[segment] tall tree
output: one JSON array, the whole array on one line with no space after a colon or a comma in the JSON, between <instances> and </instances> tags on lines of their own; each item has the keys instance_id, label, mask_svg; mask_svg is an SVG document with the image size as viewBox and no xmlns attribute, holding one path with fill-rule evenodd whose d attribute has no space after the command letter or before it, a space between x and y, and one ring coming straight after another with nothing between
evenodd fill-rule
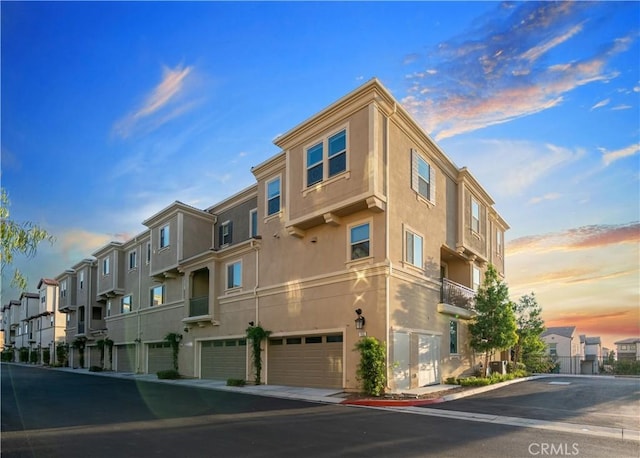
<instances>
[{"instance_id":1,"label":"tall tree","mask_svg":"<svg viewBox=\"0 0 640 458\"><path fill-rule=\"evenodd\" d=\"M516 318L518 341L514 348L514 362L522 362L526 363L531 358L539 360L545 349L545 344L540 337L545 329L541 306L538 303L534 292L521 297L518 303L514 304L514 311Z\"/></svg>"},{"instance_id":2,"label":"tall tree","mask_svg":"<svg viewBox=\"0 0 640 458\"><path fill-rule=\"evenodd\" d=\"M477 315L469 326L470 338L470 345L474 350L485 353L485 362L484 367L485 375L489 361L489 357L495 350L505 350L516 344L518 337L516 333L516 321L513 309L513 304L509 299L509 293L507 285L499 277L493 265L489 265L485 275L484 280L477 293L475 302Z\"/></svg>"},{"instance_id":3,"label":"tall tree","mask_svg":"<svg viewBox=\"0 0 640 458\"><path fill-rule=\"evenodd\" d=\"M6 190L2 187L0 198L0 236L1 240L0 263L0 274L4 277L5 268L12 265L14 260L14 255L23 255L29 258L35 256L37 247L41 242L46 240L53 244L54 239L45 229L31 222L17 222L10 219L10 214L9 210L10 202ZM24 291L27 286L27 280L18 268L14 268L13 277L11 283L12 286Z\"/></svg>"}]
</instances>

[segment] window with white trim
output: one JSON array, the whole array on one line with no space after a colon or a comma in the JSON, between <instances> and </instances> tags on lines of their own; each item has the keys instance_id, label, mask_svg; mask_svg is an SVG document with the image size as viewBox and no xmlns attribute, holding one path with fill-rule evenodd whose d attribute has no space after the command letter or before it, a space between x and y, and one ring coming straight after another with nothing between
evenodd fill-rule
<instances>
[{"instance_id":1,"label":"window with white trim","mask_svg":"<svg viewBox=\"0 0 640 458\"><path fill-rule=\"evenodd\" d=\"M111 316L111 312L112 302L111 300L107 300L106 305L106 317L107 317Z\"/></svg>"},{"instance_id":2,"label":"window with white trim","mask_svg":"<svg viewBox=\"0 0 640 458\"><path fill-rule=\"evenodd\" d=\"M423 238L409 230L405 230L405 261L419 268L423 268Z\"/></svg>"},{"instance_id":3,"label":"window with white trim","mask_svg":"<svg viewBox=\"0 0 640 458\"><path fill-rule=\"evenodd\" d=\"M103 259L102 265L103 275L105 276L110 274L110 259L111 258L107 257Z\"/></svg>"},{"instance_id":4,"label":"window with white trim","mask_svg":"<svg viewBox=\"0 0 640 458\"><path fill-rule=\"evenodd\" d=\"M504 235L502 231L499 229L497 229L496 234L496 250L498 255L502 255L503 239Z\"/></svg>"},{"instance_id":5,"label":"window with white trim","mask_svg":"<svg viewBox=\"0 0 640 458\"><path fill-rule=\"evenodd\" d=\"M479 291L478 290L480 286L480 277L481 277L479 268L475 266L473 266L472 271L472 286L475 291Z\"/></svg>"},{"instance_id":6,"label":"window with white trim","mask_svg":"<svg viewBox=\"0 0 640 458\"><path fill-rule=\"evenodd\" d=\"M433 204L436 202L436 185L435 168L430 165L422 156L418 151L411 149L411 185L412 189L422 197Z\"/></svg>"},{"instance_id":7,"label":"window with white trim","mask_svg":"<svg viewBox=\"0 0 640 458\"><path fill-rule=\"evenodd\" d=\"M238 261L227 265L227 289L231 289L238 288L242 286L242 261Z\"/></svg>"},{"instance_id":8,"label":"window with white trim","mask_svg":"<svg viewBox=\"0 0 640 458\"><path fill-rule=\"evenodd\" d=\"M132 295L128 295L121 298L121 313L130 313L132 310Z\"/></svg>"},{"instance_id":9,"label":"window with white trim","mask_svg":"<svg viewBox=\"0 0 640 458\"><path fill-rule=\"evenodd\" d=\"M222 223L219 229L219 240L220 246L226 246L232 243L232 221L227 221Z\"/></svg>"},{"instance_id":10,"label":"window with white trim","mask_svg":"<svg viewBox=\"0 0 640 458\"><path fill-rule=\"evenodd\" d=\"M60 282L60 297L66 297L67 289L67 282L68 281L64 280Z\"/></svg>"},{"instance_id":11,"label":"window with white trim","mask_svg":"<svg viewBox=\"0 0 640 458\"><path fill-rule=\"evenodd\" d=\"M146 264L149 264L151 259L151 242L147 242L146 248L147 246L146 253Z\"/></svg>"},{"instance_id":12,"label":"window with white trim","mask_svg":"<svg viewBox=\"0 0 640 458\"><path fill-rule=\"evenodd\" d=\"M480 205L472 196L471 201L471 228L473 232L478 233L480 232Z\"/></svg>"},{"instance_id":13,"label":"window with white trim","mask_svg":"<svg viewBox=\"0 0 640 458\"><path fill-rule=\"evenodd\" d=\"M549 343L549 352L550 356L557 356L557 343Z\"/></svg>"},{"instance_id":14,"label":"window with white trim","mask_svg":"<svg viewBox=\"0 0 640 458\"><path fill-rule=\"evenodd\" d=\"M160 229L159 236L159 248L164 248L169 246L170 244L170 227L168 224L166 225Z\"/></svg>"},{"instance_id":15,"label":"window with white trim","mask_svg":"<svg viewBox=\"0 0 640 458\"><path fill-rule=\"evenodd\" d=\"M82 290L84 286L84 270L80 272L79 277L79 286L80 290Z\"/></svg>"},{"instance_id":16,"label":"window with white trim","mask_svg":"<svg viewBox=\"0 0 640 458\"><path fill-rule=\"evenodd\" d=\"M159 286L152 287L150 291L150 306L154 306L163 305L165 302L165 285L157 285Z\"/></svg>"},{"instance_id":17,"label":"window with white trim","mask_svg":"<svg viewBox=\"0 0 640 458\"><path fill-rule=\"evenodd\" d=\"M268 217L269 216L280 212L281 208L281 182L280 177L276 177L266 183L267 212Z\"/></svg>"},{"instance_id":18,"label":"window with white trim","mask_svg":"<svg viewBox=\"0 0 640 458\"><path fill-rule=\"evenodd\" d=\"M252 209L249 214L250 226L250 232L249 236L252 237L256 237L258 234L258 218L257 209Z\"/></svg>"},{"instance_id":19,"label":"window with white trim","mask_svg":"<svg viewBox=\"0 0 640 458\"><path fill-rule=\"evenodd\" d=\"M370 223L366 223L360 224L349 227L349 241L350 247L349 252L350 260L356 260L361 258L370 257Z\"/></svg>"},{"instance_id":20,"label":"window with white trim","mask_svg":"<svg viewBox=\"0 0 640 458\"><path fill-rule=\"evenodd\" d=\"M347 165L347 143L346 128L326 138L306 149L306 186L309 187L346 171Z\"/></svg>"},{"instance_id":21,"label":"window with white trim","mask_svg":"<svg viewBox=\"0 0 640 458\"><path fill-rule=\"evenodd\" d=\"M131 251L130 251L128 255L129 261L129 269L131 270L136 268L137 266L137 251L135 250Z\"/></svg>"}]
</instances>

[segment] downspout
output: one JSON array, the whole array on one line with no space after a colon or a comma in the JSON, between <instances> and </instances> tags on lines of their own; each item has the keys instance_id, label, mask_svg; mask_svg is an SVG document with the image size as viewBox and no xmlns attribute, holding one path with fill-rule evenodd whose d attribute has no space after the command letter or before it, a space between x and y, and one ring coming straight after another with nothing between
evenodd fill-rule
<instances>
[{"instance_id":1,"label":"downspout","mask_svg":"<svg viewBox=\"0 0 640 458\"><path fill-rule=\"evenodd\" d=\"M135 311L137 320L136 347L137 351L136 352L137 356L136 367L136 374L141 372L140 367L142 358L141 353L141 341L140 337L141 333L140 310L141 306L141 284L142 286L141 277L141 272L142 268L140 267L138 270L139 279L138 280L138 309ZM149 267L151 270L151 265ZM151 241L151 235L150 238Z\"/></svg>"},{"instance_id":2,"label":"downspout","mask_svg":"<svg viewBox=\"0 0 640 458\"><path fill-rule=\"evenodd\" d=\"M255 240L252 240L252 246L255 251L255 285L253 291L255 303L255 325L258 326L259 324L259 297L257 292L259 285L259 251L260 247ZM246 351L245 360L246 362L245 373L248 378L249 372L249 368L250 354L249 345L246 345ZM267 370L266 363L264 368L265 374L265 383L267 383L266 376Z\"/></svg>"},{"instance_id":3,"label":"downspout","mask_svg":"<svg viewBox=\"0 0 640 458\"><path fill-rule=\"evenodd\" d=\"M385 138L384 144L385 162L385 180L386 202L387 202L385 216L385 259L388 265L388 269L385 278L385 330L387 342L385 346L385 359L387 362L387 388L389 388L390 374L390 348L389 342L391 337L390 328L390 279L393 269L392 262L390 258L390 236L389 232L390 228L390 217L389 213L390 209L390 167L389 140L389 125L390 119L396 112L398 105L394 102L392 115L385 117L385 124L384 128Z\"/></svg>"}]
</instances>

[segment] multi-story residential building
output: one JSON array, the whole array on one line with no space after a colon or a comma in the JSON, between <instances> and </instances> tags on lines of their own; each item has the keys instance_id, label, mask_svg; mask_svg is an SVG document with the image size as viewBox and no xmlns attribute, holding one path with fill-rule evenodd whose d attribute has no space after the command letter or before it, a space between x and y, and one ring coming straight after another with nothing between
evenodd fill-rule
<instances>
[{"instance_id":1,"label":"multi-story residential building","mask_svg":"<svg viewBox=\"0 0 640 458\"><path fill-rule=\"evenodd\" d=\"M65 341L65 330L66 326L64 314L59 311L58 303L59 299L59 285L57 281L52 279L44 278L39 281L37 288L39 296L39 307L37 315L34 318L36 347L41 352L37 361L47 364L56 363L56 348L57 344Z\"/></svg>"},{"instance_id":2,"label":"multi-story residential building","mask_svg":"<svg viewBox=\"0 0 640 458\"><path fill-rule=\"evenodd\" d=\"M585 342L584 359L581 364L581 374L596 374L600 372L600 366L604 363L603 359L605 356L602 351L601 342L601 338L598 336L585 336Z\"/></svg>"},{"instance_id":3,"label":"multi-story residential building","mask_svg":"<svg viewBox=\"0 0 640 458\"><path fill-rule=\"evenodd\" d=\"M616 348L616 359L619 361L636 361L640 360L640 338L636 337L632 337L615 342Z\"/></svg>"},{"instance_id":4,"label":"multi-story residential building","mask_svg":"<svg viewBox=\"0 0 640 458\"><path fill-rule=\"evenodd\" d=\"M35 325L36 321L35 318L39 313L39 302L40 298L39 294L26 292L22 292L20 298L20 302L21 304L19 308L20 314L19 320L20 320L19 332L16 336L16 346L19 348L27 348L30 354L36 347L36 340Z\"/></svg>"},{"instance_id":5,"label":"multi-story residential building","mask_svg":"<svg viewBox=\"0 0 640 458\"><path fill-rule=\"evenodd\" d=\"M579 374L581 370L580 365L583 358L581 339L574 326L565 326L563 327L548 327L541 335L541 339L546 343L548 353L559 365L559 372L569 374Z\"/></svg>"},{"instance_id":6,"label":"multi-story residential building","mask_svg":"<svg viewBox=\"0 0 640 458\"><path fill-rule=\"evenodd\" d=\"M21 301L17 300L10 300L7 304L3 305L2 310L3 318L4 340L4 347L8 349L10 348L15 350L17 348L16 341L17 336L21 333L20 316L20 311ZM13 357L16 357L15 352Z\"/></svg>"},{"instance_id":7,"label":"multi-story residential building","mask_svg":"<svg viewBox=\"0 0 640 458\"><path fill-rule=\"evenodd\" d=\"M113 369L121 371L153 372L172 367L172 352L164 337L169 333L182 334L178 362L181 374L205 378L251 378L250 354L245 340L247 326L258 325L272 332L263 347L263 380L270 384L334 387L355 390L358 353L352 350L360 337L372 335L386 344L390 390L402 390L435 383L473 369L477 358L468 346L468 322L474 315L473 298L489 262L504 276L504 233L509 227L495 209L493 200L466 168L458 168L375 78L274 140L281 152L253 168L256 184L203 211L176 201L142 223L149 229L126 243L111 243L94 253L95 302L83 302L85 308L101 303L104 326L99 335L114 340ZM92 335L79 327L86 319L69 320L68 337ZM79 315L79 300L60 308ZM80 266L72 268L76 278Z\"/></svg>"}]
</instances>

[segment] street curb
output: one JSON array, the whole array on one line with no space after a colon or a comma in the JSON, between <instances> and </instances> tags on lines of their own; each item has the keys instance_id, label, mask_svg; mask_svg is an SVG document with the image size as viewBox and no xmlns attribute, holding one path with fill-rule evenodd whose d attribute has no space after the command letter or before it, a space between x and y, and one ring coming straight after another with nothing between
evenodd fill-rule
<instances>
[{"instance_id":1,"label":"street curb","mask_svg":"<svg viewBox=\"0 0 640 458\"><path fill-rule=\"evenodd\" d=\"M471 389L460 392L429 399L370 399L348 400L342 401L340 405L382 407L411 407L442 403L502 388L513 384L542 378L546 378L546 375L535 375L511 380L481 387Z\"/></svg>"}]
</instances>

